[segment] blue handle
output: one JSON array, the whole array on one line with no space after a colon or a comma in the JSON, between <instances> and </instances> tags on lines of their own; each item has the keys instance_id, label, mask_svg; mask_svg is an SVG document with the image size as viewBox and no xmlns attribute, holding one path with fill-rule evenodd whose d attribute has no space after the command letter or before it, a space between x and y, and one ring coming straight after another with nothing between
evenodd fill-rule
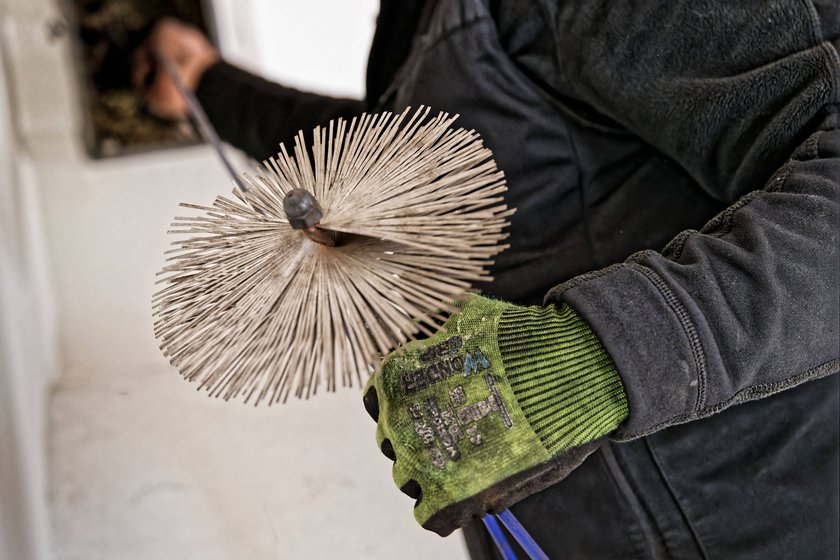
<instances>
[{"instance_id":1,"label":"blue handle","mask_svg":"<svg viewBox=\"0 0 840 560\"><path fill-rule=\"evenodd\" d=\"M502 529L497 520L491 513L483 515L482 520L493 539L497 547L501 553L504 560L517 560L517 556L512 549Z\"/></svg>"},{"instance_id":2,"label":"blue handle","mask_svg":"<svg viewBox=\"0 0 840 560\"><path fill-rule=\"evenodd\" d=\"M506 509L496 515L532 560L549 560L545 553L513 514L513 513Z\"/></svg>"}]
</instances>

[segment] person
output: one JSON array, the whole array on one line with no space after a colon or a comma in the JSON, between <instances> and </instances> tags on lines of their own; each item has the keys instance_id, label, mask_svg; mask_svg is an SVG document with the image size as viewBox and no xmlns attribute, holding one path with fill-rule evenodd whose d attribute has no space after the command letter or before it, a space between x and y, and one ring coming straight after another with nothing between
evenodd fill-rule
<instances>
[{"instance_id":1,"label":"person","mask_svg":"<svg viewBox=\"0 0 840 560\"><path fill-rule=\"evenodd\" d=\"M463 0L382 0L368 65L366 100L332 98L273 84L227 64L199 33L172 20L159 23L147 48L167 50L177 61L222 138L260 160L275 152L278 144L331 119L422 104L461 115L459 125L479 131L508 180L507 205L518 208L511 220L511 247L498 258L481 297L469 298L438 335L385 359L365 393L365 406L377 421L377 443L394 464L395 483L414 499L417 521L443 535L462 525L473 558L493 558L497 554L476 516L508 506L551 558L829 558L838 556L838 316L838 210L840 195L840 11L832 0L781 0L770 3L650 0L646 2ZM146 92L152 111L180 118L186 109L162 72ZM140 84L149 68L142 55L135 71Z\"/></svg>"}]
</instances>

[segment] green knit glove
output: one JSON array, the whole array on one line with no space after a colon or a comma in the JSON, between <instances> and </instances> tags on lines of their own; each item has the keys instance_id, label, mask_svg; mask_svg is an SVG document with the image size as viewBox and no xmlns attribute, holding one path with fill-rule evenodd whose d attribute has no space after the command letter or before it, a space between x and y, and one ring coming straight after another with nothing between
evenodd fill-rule
<instances>
[{"instance_id":1,"label":"green knit glove","mask_svg":"<svg viewBox=\"0 0 840 560\"><path fill-rule=\"evenodd\" d=\"M394 461L393 476L398 488L416 500L414 511L417 521L425 528L444 536L488 511L498 511L561 480L599 446L595 441L614 430L629 414L622 382L604 348L586 323L571 307L526 308L477 296L459 304L461 312L451 317L435 337L409 344L386 357L379 372L372 376L365 390L364 404L377 424L377 441L383 453Z\"/></svg>"}]
</instances>

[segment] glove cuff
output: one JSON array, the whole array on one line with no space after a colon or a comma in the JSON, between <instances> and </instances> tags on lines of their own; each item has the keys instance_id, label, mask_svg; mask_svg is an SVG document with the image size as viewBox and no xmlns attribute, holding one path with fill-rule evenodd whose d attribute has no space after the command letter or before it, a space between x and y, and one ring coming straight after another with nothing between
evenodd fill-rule
<instances>
[{"instance_id":1,"label":"glove cuff","mask_svg":"<svg viewBox=\"0 0 840 560\"><path fill-rule=\"evenodd\" d=\"M553 455L603 436L615 430L629 414L625 391L613 362L587 323L570 306L564 305L558 310L552 305L546 308L512 306L501 315L498 326L497 339L505 372L518 403L531 426L549 453Z\"/></svg>"}]
</instances>

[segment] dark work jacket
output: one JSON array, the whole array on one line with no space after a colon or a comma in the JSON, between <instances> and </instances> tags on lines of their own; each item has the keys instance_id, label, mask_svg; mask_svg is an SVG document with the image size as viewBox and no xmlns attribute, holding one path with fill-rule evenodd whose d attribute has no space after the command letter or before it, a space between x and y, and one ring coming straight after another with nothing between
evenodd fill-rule
<instances>
[{"instance_id":1,"label":"dark work jacket","mask_svg":"<svg viewBox=\"0 0 840 560\"><path fill-rule=\"evenodd\" d=\"M423 105L461 115L459 125L480 132L509 181L508 204L518 209L511 223L511 248L499 257L486 293L518 303L567 302L588 321L617 365L629 399L630 415L610 440L564 480L519 502L512 510L552 558L836 558L838 554L838 377L840 138L838 127L840 10L835 2L784 1L752 2L650 2L441 0L433 2L383 1L369 64L367 102L335 99L272 85L223 63L208 70L197 91L223 138L262 159L300 130L363 111ZM496 555L480 526L465 529L471 554L478 558Z\"/></svg>"}]
</instances>

